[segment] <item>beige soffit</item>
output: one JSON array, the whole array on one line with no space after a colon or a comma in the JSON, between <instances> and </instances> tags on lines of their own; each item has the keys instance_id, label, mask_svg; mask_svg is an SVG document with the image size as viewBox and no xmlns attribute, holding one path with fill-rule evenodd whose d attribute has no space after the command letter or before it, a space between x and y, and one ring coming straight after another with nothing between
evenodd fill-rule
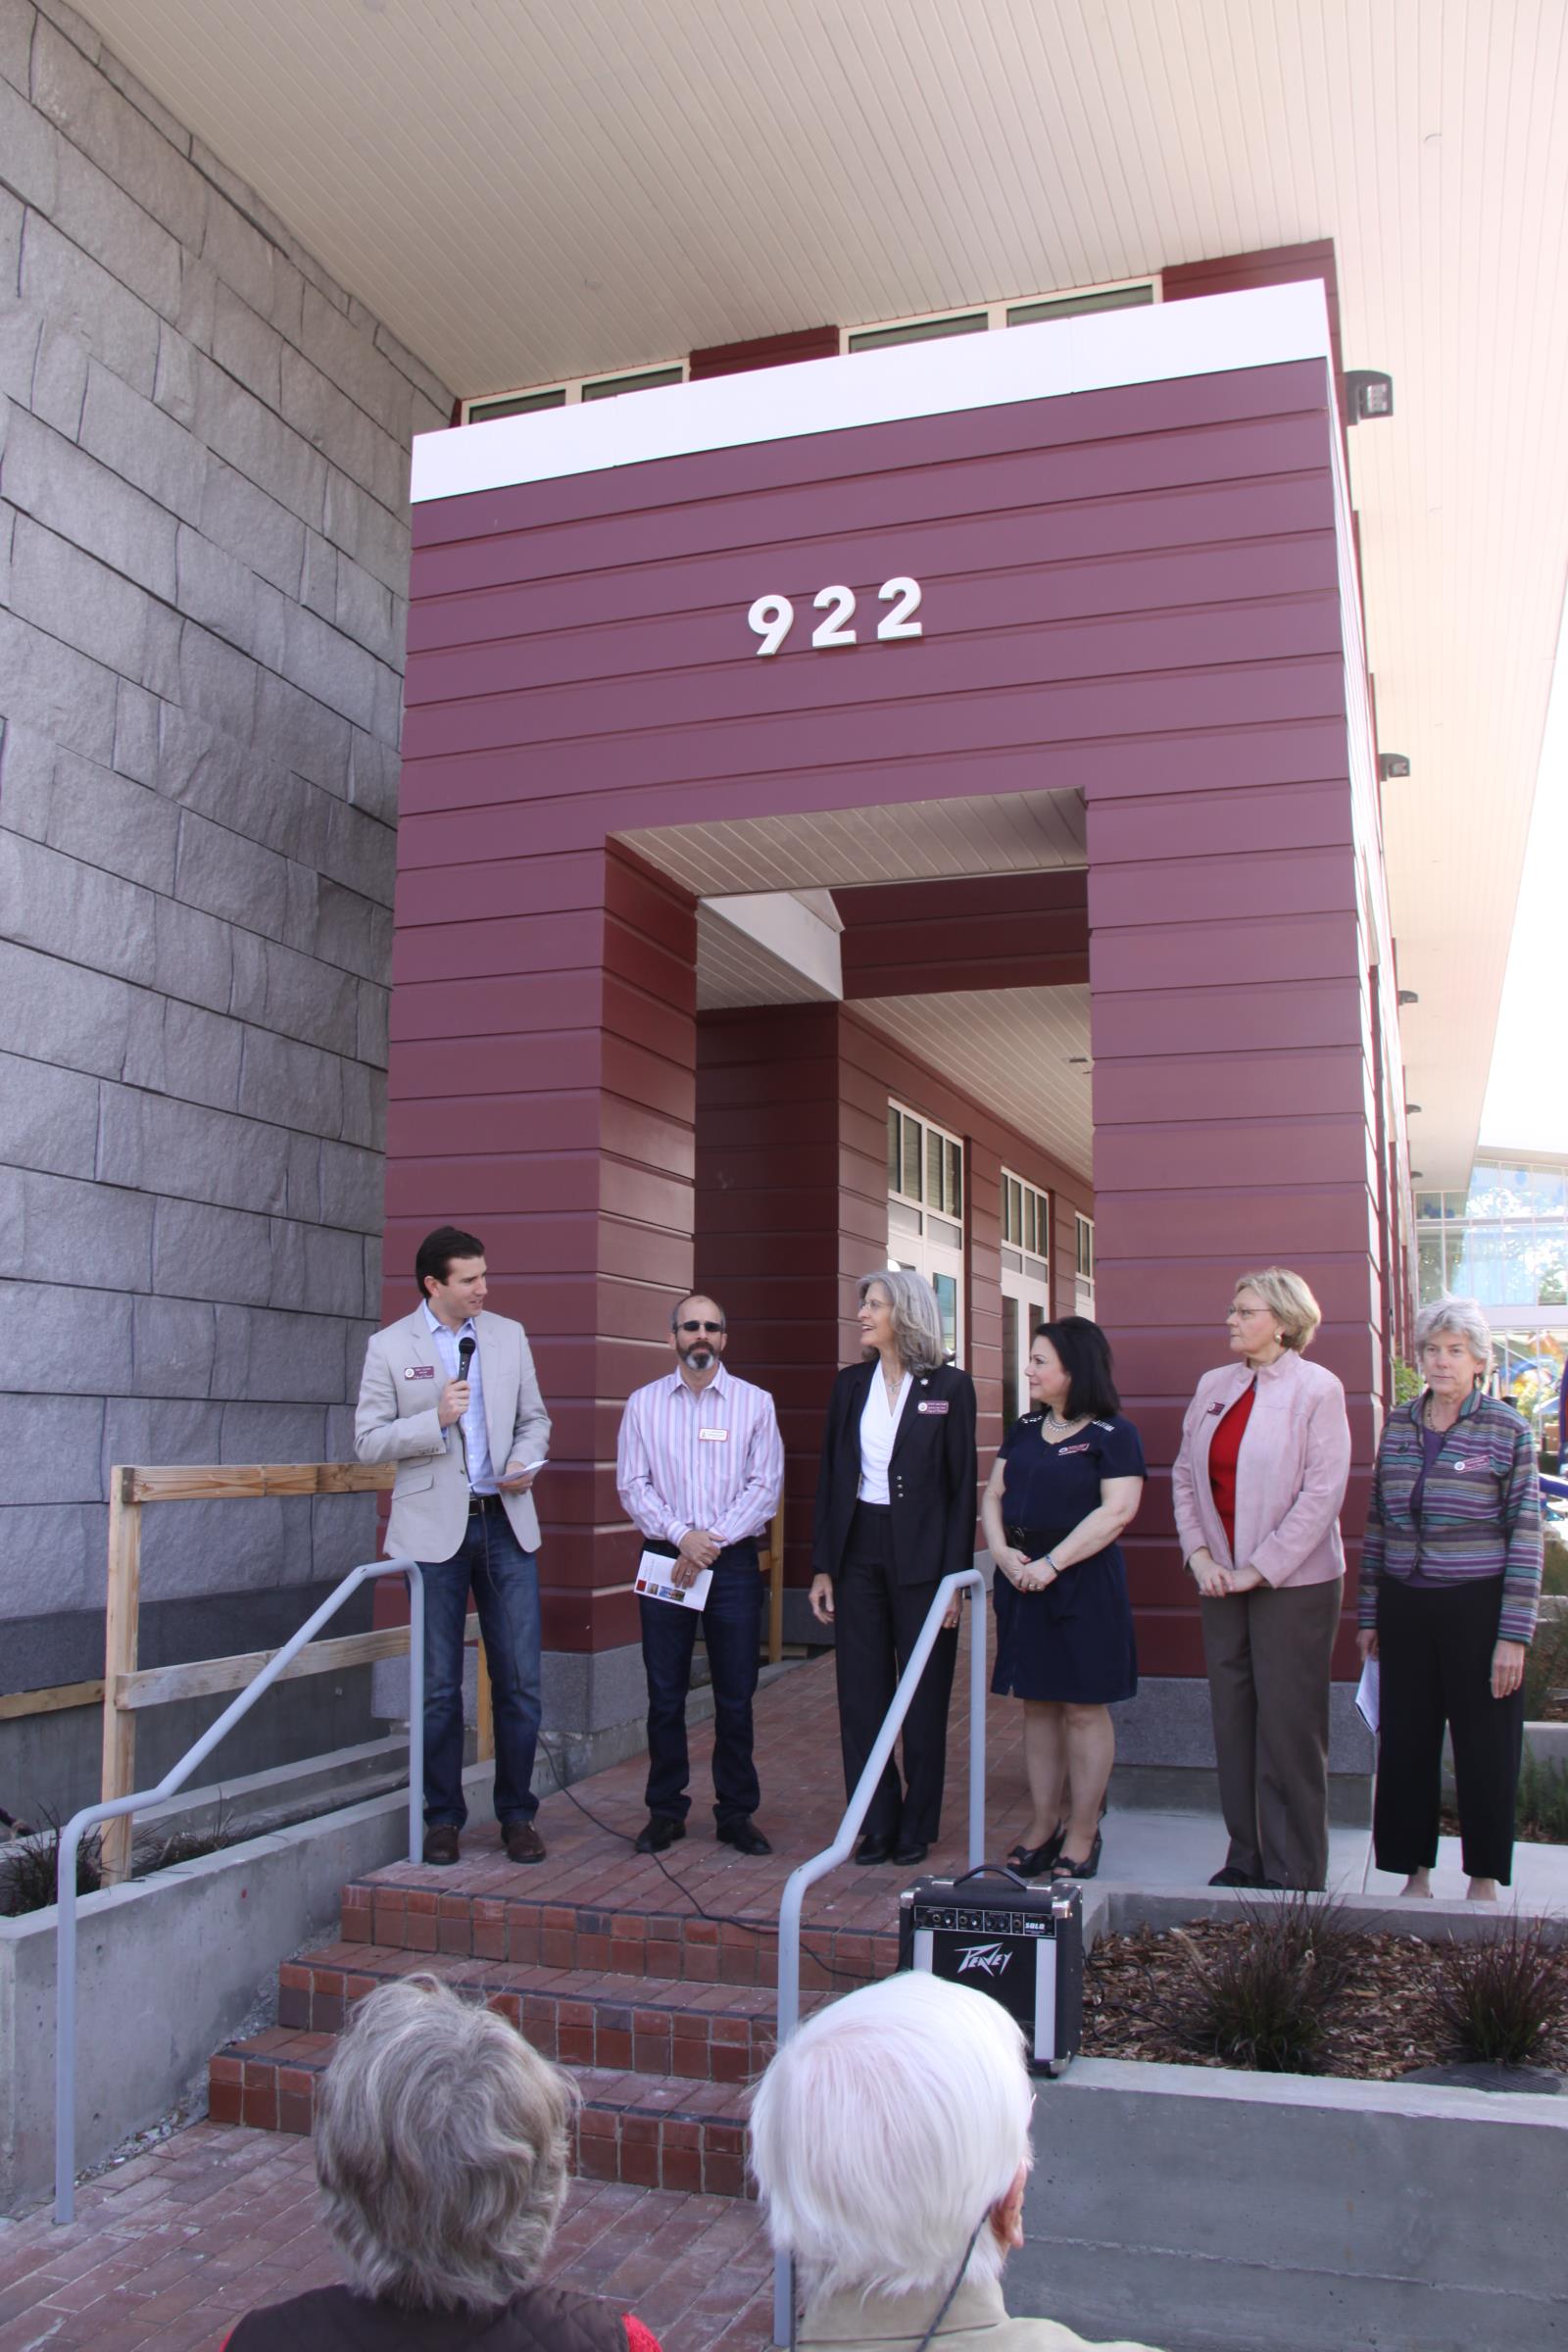
<instances>
[{"instance_id":1,"label":"beige soffit","mask_svg":"<svg viewBox=\"0 0 1568 2352\"><path fill-rule=\"evenodd\" d=\"M1412 776L1383 796L1400 982L1421 996L1404 1019L1414 1156L1430 1182L1462 1182L1474 1146L1521 865L1568 560L1568 11L1561 0L790 0L768 9L720 0L88 0L86 14L128 66L282 217L324 265L455 388L471 394L676 357L694 347L826 323L852 324L1133 277L1208 256L1330 237L1336 242L1346 363L1393 372L1396 416L1350 436L1382 744L1410 757Z\"/></svg>"}]
</instances>

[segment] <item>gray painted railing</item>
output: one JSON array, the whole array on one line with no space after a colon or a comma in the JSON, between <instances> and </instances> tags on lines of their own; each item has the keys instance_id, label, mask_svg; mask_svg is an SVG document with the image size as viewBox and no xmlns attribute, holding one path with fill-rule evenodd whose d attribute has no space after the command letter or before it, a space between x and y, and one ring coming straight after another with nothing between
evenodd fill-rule
<instances>
[{"instance_id":1,"label":"gray painted railing","mask_svg":"<svg viewBox=\"0 0 1568 2352\"><path fill-rule=\"evenodd\" d=\"M955 1594L968 1587L984 1601L985 1582L978 1567L945 1576L938 1587L920 1634L833 1842L791 1873L782 1896L778 1936L777 2043L781 2046L799 2024L802 1912L806 1890L850 1855L941 1628L941 1622ZM987 1649L985 1619L978 1608L970 1612L970 1655L968 1863L971 1870L983 1863L985 1836ZM785 2348L794 2340L794 2264L780 2255L774 2269L774 2343Z\"/></svg>"},{"instance_id":2,"label":"gray painted railing","mask_svg":"<svg viewBox=\"0 0 1568 2352\"><path fill-rule=\"evenodd\" d=\"M423 1586L416 1564L405 1559L364 1564L352 1571L154 1788L79 1810L61 1832L58 1860L56 2113L56 2184L54 2218L57 2225L71 2224L74 2215L77 1852L83 1832L105 1821L134 1812L173 1794L363 1583L387 1574L403 1574L410 1592L409 1860L418 1862L422 1849L423 1714Z\"/></svg>"}]
</instances>

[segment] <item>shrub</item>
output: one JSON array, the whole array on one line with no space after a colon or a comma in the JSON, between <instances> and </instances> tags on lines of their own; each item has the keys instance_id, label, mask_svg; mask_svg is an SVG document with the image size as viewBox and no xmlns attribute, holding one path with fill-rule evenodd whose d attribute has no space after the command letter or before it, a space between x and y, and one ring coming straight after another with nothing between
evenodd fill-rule
<instances>
[{"instance_id":1,"label":"shrub","mask_svg":"<svg viewBox=\"0 0 1568 2352\"><path fill-rule=\"evenodd\" d=\"M17 1917L47 1907L57 1900L61 1823L45 1813L46 1827L0 1849L0 1916ZM101 1882L99 1834L93 1831L77 1842L76 1892L80 1895L97 1890Z\"/></svg>"},{"instance_id":2,"label":"shrub","mask_svg":"<svg viewBox=\"0 0 1568 2352\"><path fill-rule=\"evenodd\" d=\"M1177 1930L1191 1975L1192 1990L1180 2022L1191 2046L1255 2072L1316 2072L1328 2014L1348 1977L1351 1955L1344 1906L1333 1899L1301 1892L1272 1907L1242 1905L1243 1930L1206 1954L1192 1937Z\"/></svg>"},{"instance_id":3,"label":"shrub","mask_svg":"<svg viewBox=\"0 0 1568 2352\"><path fill-rule=\"evenodd\" d=\"M1535 1831L1547 1841L1568 1843L1568 1768L1561 1764L1541 1759L1527 1749L1522 1762L1516 1798L1516 1821L1520 1828Z\"/></svg>"},{"instance_id":4,"label":"shrub","mask_svg":"<svg viewBox=\"0 0 1568 2352\"><path fill-rule=\"evenodd\" d=\"M1568 1617L1542 1614L1535 1637L1526 1653L1524 1676L1524 1712L1526 1721L1543 1720L1550 1709L1560 1705L1555 1694L1568 1687Z\"/></svg>"},{"instance_id":5,"label":"shrub","mask_svg":"<svg viewBox=\"0 0 1568 2352\"><path fill-rule=\"evenodd\" d=\"M1526 2065L1541 2051L1543 2043L1568 2022L1568 1956L1540 1921L1523 1921L1516 1915L1488 1935L1438 1947L1431 2000L1438 2024L1463 2059L1502 2065Z\"/></svg>"}]
</instances>

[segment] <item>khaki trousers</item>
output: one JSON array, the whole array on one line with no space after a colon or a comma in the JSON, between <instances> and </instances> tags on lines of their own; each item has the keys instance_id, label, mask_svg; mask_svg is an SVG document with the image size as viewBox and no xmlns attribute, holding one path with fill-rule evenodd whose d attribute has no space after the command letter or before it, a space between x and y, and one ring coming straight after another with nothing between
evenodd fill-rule
<instances>
[{"instance_id":1,"label":"khaki trousers","mask_svg":"<svg viewBox=\"0 0 1568 2352\"><path fill-rule=\"evenodd\" d=\"M1341 1610L1343 1579L1308 1586L1277 1589L1264 1585L1241 1594L1200 1602L1221 1806L1230 1838L1228 1864L1236 1870L1294 1888L1322 1889L1328 1863L1327 1773L1331 1655Z\"/></svg>"}]
</instances>

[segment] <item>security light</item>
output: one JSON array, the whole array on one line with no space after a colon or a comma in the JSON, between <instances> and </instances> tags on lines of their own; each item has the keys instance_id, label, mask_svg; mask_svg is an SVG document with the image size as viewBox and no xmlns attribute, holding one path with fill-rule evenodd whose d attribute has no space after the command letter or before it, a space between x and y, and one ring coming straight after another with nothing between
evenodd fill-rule
<instances>
[{"instance_id":1,"label":"security light","mask_svg":"<svg viewBox=\"0 0 1568 2352\"><path fill-rule=\"evenodd\" d=\"M1392 376L1380 370L1349 370L1344 375L1349 423L1392 417L1395 409Z\"/></svg>"},{"instance_id":2,"label":"security light","mask_svg":"<svg viewBox=\"0 0 1568 2352\"><path fill-rule=\"evenodd\" d=\"M1411 774L1410 760L1404 755L1391 752L1379 754L1378 763L1380 779L1384 781L1406 778Z\"/></svg>"},{"instance_id":3,"label":"security light","mask_svg":"<svg viewBox=\"0 0 1568 2352\"><path fill-rule=\"evenodd\" d=\"M1401 1006L1418 1004L1420 1001L1419 993L1412 989L1402 988L1397 991L1396 998L1397 1004Z\"/></svg>"}]
</instances>

